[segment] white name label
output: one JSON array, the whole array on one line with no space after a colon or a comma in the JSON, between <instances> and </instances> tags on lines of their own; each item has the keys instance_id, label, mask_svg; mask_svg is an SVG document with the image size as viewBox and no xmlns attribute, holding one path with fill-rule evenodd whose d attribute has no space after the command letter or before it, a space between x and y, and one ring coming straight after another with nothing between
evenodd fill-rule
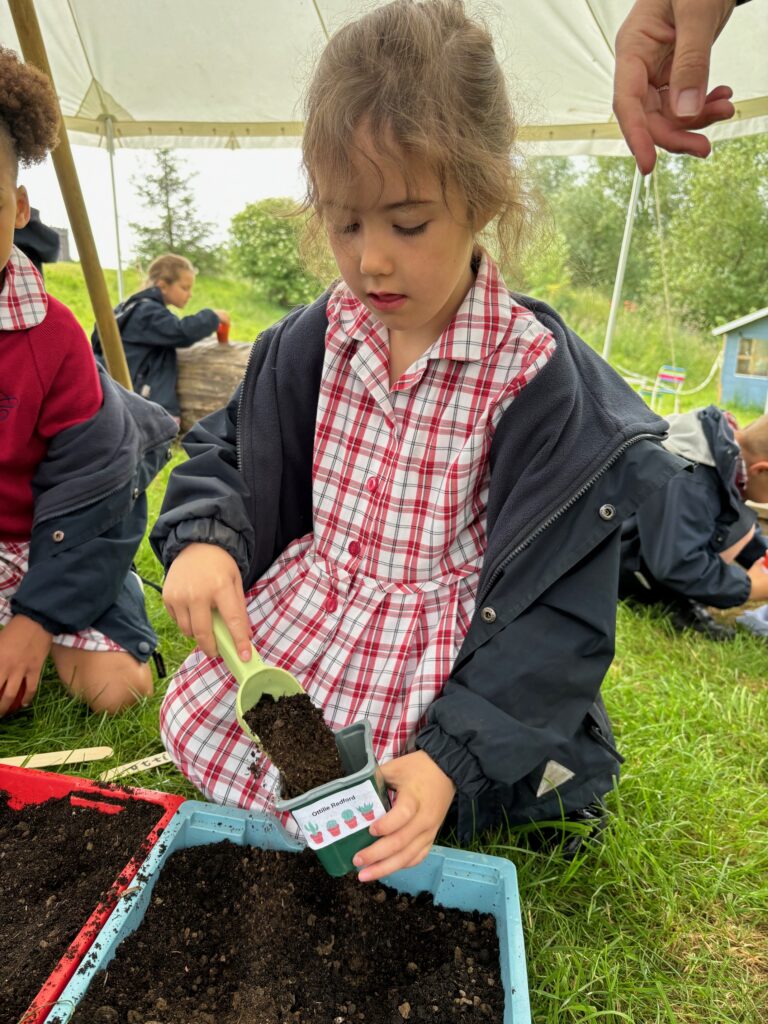
<instances>
[{"instance_id":1,"label":"white name label","mask_svg":"<svg viewBox=\"0 0 768 1024\"><path fill-rule=\"evenodd\" d=\"M368 827L371 823L384 815L386 810L372 782L367 780L359 785L335 793L325 798L291 812L293 817L311 848L318 849L332 844L349 835Z\"/></svg>"}]
</instances>

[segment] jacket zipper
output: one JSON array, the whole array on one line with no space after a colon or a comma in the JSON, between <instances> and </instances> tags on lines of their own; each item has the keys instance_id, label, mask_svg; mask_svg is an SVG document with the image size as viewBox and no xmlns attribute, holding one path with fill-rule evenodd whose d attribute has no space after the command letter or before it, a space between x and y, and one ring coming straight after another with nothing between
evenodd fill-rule
<instances>
[{"instance_id":1,"label":"jacket zipper","mask_svg":"<svg viewBox=\"0 0 768 1024\"><path fill-rule=\"evenodd\" d=\"M643 433L629 439L619 446L601 468L597 471L556 511L540 524L506 556L493 572L477 601L478 605L482 602L503 574L506 568L513 559L524 550L578 501L611 467L624 453L631 446L638 441L645 439L657 440L659 435L648 433Z\"/></svg>"},{"instance_id":2,"label":"jacket zipper","mask_svg":"<svg viewBox=\"0 0 768 1024\"><path fill-rule=\"evenodd\" d=\"M239 472L244 475L242 456L243 447L241 442L242 438L242 414L246 389L246 384L256 348L256 347L261 340L265 332L262 331L253 343L246 365L243 377L243 382L237 408L236 447L236 453L237 467Z\"/></svg>"}]
</instances>

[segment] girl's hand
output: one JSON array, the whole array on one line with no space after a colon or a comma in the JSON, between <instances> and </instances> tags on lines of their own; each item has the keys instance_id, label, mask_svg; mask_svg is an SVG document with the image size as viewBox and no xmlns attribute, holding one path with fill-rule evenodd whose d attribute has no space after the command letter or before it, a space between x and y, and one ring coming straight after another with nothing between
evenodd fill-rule
<instances>
[{"instance_id":1,"label":"girl's hand","mask_svg":"<svg viewBox=\"0 0 768 1024\"><path fill-rule=\"evenodd\" d=\"M360 882L374 881L399 869L414 866L422 861L428 854L454 797L456 788L453 782L424 751L417 751L392 760L381 767L382 774L389 787L398 791L394 807L370 827L371 834L383 837L354 856L354 866L363 868L358 875Z\"/></svg>"},{"instance_id":2,"label":"girl's hand","mask_svg":"<svg viewBox=\"0 0 768 1024\"><path fill-rule=\"evenodd\" d=\"M37 622L23 615L15 615L0 632L0 718L10 710L23 684L24 687L23 706L28 706L36 692L44 663L52 645L52 634L48 632Z\"/></svg>"},{"instance_id":3,"label":"girl's hand","mask_svg":"<svg viewBox=\"0 0 768 1024\"><path fill-rule=\"evenodd\" d=\"M229 314L226 310L214 309L213 311L218 317L221 322L227 324L231 324L231 319Z\"/></svg>"},{"instance_id":4,"label":"girl's hand","mask_svg":"<svg viewBox=\"0 0 768 1024\"><path fill-rule=\"evenodd\" d=\"M185 635L192 637L207 656L218 657L218 652L212 629L212 609L218 609L231 634L241 658L247 662L251 656L251 634L240 573L237 563L225 550L213 544L194 543L187 546L173 561L169 569L163 589L163 598L167 611Z\"/></svg>"}]
</instances>

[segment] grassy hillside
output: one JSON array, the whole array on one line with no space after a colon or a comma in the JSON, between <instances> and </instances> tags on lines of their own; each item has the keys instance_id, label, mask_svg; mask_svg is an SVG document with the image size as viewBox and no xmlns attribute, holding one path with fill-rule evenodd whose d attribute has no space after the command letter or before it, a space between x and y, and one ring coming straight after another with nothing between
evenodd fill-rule
<instances>
[{"instance_id":1,"label":"grassy hillside","mask_svg":"<svg viewBox=\"0 0 768 1024\"><path fill-rule=\"evenodd\" d=\"M280 318L286 312L279 307L263 301L254 286L244 281L198 275L192 297L184 313L193 313L207 307L228 310L232 319L231 340L253 341L259 332ZM50 293L69 307L89 335L93 327L94 319L80 263L60 263L45 267L46 285ZM142 287L142 280L136 270L128 269L124 272L125 295L128 296ZM115 270L105 270L107 285L114 304L118 302L117 274Z\"/></svg>"},{"instance_id":2,"label":"grassy hillside","mask_svg":"<svg viewBox=\"0 0 768 1024\"><path fill-rule=\"evenodd\" d=\"M610 360L617 369L653 377L662 364L673 363L687 369L686 389L692 389L705 382L722 343L710 335L693 331L674 321L668 326L660 310L635 306L619 311ZM199 275L187 312L191 313L208 306L229 310L233 323L231 335L233 340L253 340L261 330L281 317L286 310L264 301L252 283L240 280ZM598 352L602 350L610 303L605 295L590 289L557 288L549 291L533 289L532 293L552 304L569 324ZM46 267L46 283L50 292L71 308L89 334L93 326L93 316L79 263L63 263ZM683 399L682 408L690 408L718 401L718 379L716 375L705 389ZM141 288L142 282L135 270L127 269L124 275L125 295ZM106 269L107 284L114 303L118 302L116 272ZM763 410L732 407L738 418L748 421ZM670 401L659 410L664 413L673 411Z\"/></svg>"}]
</instances>

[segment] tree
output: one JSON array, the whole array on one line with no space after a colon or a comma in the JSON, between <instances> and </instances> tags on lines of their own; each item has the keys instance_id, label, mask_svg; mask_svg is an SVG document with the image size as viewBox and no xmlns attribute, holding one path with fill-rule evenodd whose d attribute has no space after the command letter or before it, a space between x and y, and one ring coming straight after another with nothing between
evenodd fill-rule
<instances>
[{"instance_id":1,"label":"tree","mask_svg":"<svg viewBox=\"0 0 768 1024\"><path fill-rule=\"evenodd\" d=\"M670 294L674 305L692 324L710 328L766 306L768 263L768 137L755 136L716 144L711 156L706 161L696 161L691 172L689 190L672 212L664 242ZM658 283L660 276L659 262L655 260L653 280Z\"/></svg>"},{"instance_id":2,"label":"tree","mask_svg":"<svg viewBox=\"0 0 768 1024\"><path fill-rule=\"evenodd\" d=\"M160 149L155 152L155 169L141 178L134 177L131 181L144 205L160 221L153 224L130 223L136 238L135 255L141 262L149 262L162 253L172 252L188 257L199 270L211 270L219 260L219 251L209 242L213 224L199 220L195 212L194 198L190 183L196 174L185 174L175 153L168 149Z\"/></svg>"},{"instance_id":3,"label":"tree","mask_svg":"<svg viewBox=\"0 0 768 1024\"><path fill-rule=\"evenodd\" d=\"M291 198L270 198L248 205L233 217L231 227L231 253L234 264L243 276L252 280L261 291L265 298L280 305L288 306L311 301L321 293L323 287L320 281L305 270L301 259L299 242L306 220L296 214L296 204Z\"/></svg>"}]
</instances>

